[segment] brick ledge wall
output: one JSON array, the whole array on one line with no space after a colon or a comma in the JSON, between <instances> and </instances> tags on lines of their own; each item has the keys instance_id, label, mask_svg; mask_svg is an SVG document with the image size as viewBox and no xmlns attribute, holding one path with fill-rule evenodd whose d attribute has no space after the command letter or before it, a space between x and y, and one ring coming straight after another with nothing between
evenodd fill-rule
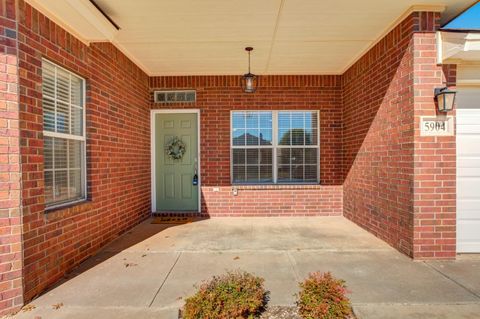
<instances>
[{"instance_id":1,"label":"brick ledge wall","mask_svg":"<svg viewBox=\"0 0 480 319\"><path fill-rule=\"evenodd\" d=\"M256 187L250 188L238 188L238 195L234 196L232 189L236 186L204 186L201 188L202 196L202 215L211 217L230 216L241 216L246 217L251 216L264 217L268 216L272 217L289 216L341 216L343 211L343 187L335 185L331 186L323 185L312 185L308 188L302 187L293 187L285 188L279 185L277 186L273 185L262 189Z\"/></svg>"}]
</instances>

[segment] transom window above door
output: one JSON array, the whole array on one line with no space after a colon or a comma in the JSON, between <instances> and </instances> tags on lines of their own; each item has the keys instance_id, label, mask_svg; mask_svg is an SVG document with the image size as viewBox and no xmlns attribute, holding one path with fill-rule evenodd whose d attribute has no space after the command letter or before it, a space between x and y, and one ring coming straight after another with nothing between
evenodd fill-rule
<instances>
[{"instance_id":1,"label":"transom window above door","mask_svg":"<svg viewBox=\"0 0 480 319\"><path fill-rule=\"evenodd\" d=\"M232 182L236 184L281 183L319 183L319 116L318 111L231 111L231 170Z\"/></svg>"}]
</instances>

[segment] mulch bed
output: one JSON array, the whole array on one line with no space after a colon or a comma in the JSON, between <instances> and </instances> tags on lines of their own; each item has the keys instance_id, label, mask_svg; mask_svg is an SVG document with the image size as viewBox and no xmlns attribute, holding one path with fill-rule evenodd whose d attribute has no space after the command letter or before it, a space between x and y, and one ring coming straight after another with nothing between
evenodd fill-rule
<instances>
[{"instance_id":1,"label":"mulch bed","mask_svg":"<svg viewBox=\"0 0 480 319\"><path fill-rule=\"evenodd\" d=\"M296 306L273 306L269 307L263 312L262 313L258 319L302 319L298 314ZM348 319L354 319L357 317L356 316L352 314L352 316ZM180 314L179 318L182 318Z\"/></svg>"},{"instance_id":2,"label":"mulch bed","mask_svg":"<svg viewBox=\"0 0 480 319\"><path fill-rule=\"evenodd\" d=\"M271 306L273 307L268 307L262 314L259 318L260 319L303 319L298 315L297 308L298 307L292 306ZM352 315L348 318L351 319L355 319L356 317L352 311Z\"/></svg>"},{"instance_id":3,"label":"mulch bed","mask_svg":"<svg viewBox=\"0 0 480 319\"><path fill-rule=\"evenodd\" d=\"M273 307L269 307L263 312L262 313L258 319L303 319L298 315L297 311L297 308L293 306L271 306ZM181 310L179 312L179 319L182 319Z\"/></svg>"},{"instance_id":4,"label":"mulch bed","mask_svg":"<svg viewBox=\"0 0 480 319\"><path fill-rule=\"evenodd\" d=\"M271 306L273 307L268 307L265 312L263 312L259 319L303 319L298 315L297 310L297 308L293 306Z\"/></svg>"}]
</instances>

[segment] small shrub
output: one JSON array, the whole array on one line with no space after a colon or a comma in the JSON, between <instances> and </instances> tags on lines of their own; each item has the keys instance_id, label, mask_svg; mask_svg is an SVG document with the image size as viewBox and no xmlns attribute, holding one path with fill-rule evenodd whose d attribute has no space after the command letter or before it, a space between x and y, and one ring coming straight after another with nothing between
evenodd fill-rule
<instances>
[{"instance_id":1,"label":"small shrub","mask_svg":"<svg viewBox=\"0 0 480 319\"><path fill-rule=\"evenodd\" d=\"M324 273L315 272L310 274L308 278L303 282L299 284L301 290L297 296L297 304L300 316L306 319L330 319L349 318L351 315L351 307L349 299L346 296L347 290L344 281L333 277L330 272Z\"/></svg>"},{"instance_id":2,"label":"small shrub","mask_svg":"<svg viewBox=\"0 0 480 319\"><path fill-rule=\"evenodd\" d=\"M230 272L220 276L215 276L209 281L201 284L196 294L186 299L182 314L183 319L228 319L253 318L262 311L267 301L268 293L263 287L264 279L245 272Z\"/></svg>"}]
</instances>

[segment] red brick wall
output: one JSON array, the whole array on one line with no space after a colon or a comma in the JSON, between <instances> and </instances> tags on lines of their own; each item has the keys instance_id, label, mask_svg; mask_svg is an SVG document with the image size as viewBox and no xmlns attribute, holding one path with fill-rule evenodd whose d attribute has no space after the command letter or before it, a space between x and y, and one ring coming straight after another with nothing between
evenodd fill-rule
<instances>
[{"instance_id":1,"label":"red brick wall","mask_svg":"<svg viewBox=\"0 0 480 319\"><path fill-rule=\"evenodd\" d=\"M203 204L202 211L209 216L228 216L257 217L261 216L268 217L291 216L337 216L342 215L342 186L326 186L322 185L296 186L297 185L287 186L260 185L258 186L237 186L237 196L233 196L233 191L231 186L218 187L202 186Z\"/></svg>"},{"instance_id":2,"label":"red brick wall","mask_svg":"<svg viewBox=\"0 0 480 319\"><path fill-rule=\"evenodd\" d=\"M436 66L436 56L435 31L439 26L440 14L423 13L416 16L417 28L413 37L414 53L414 74L415 132L414 146L415 150L414 215L414 236L413 257L419 259L438 258L455 258L456 253L456 136L438 137L430 137L420 136L420 116L437 116L437 108L434 102L434 88L444 86L447 82L450 88L454 88L456 84L456 67L447 65L441 66ZM448 116L454 116L456 112L449 112Z\"/></svg>"},{"instance_id":3,"label":"red brick wall","mask_svg":"<svg viewBox=\"0 0 480 319\"><path fill-rule=\"evenodd\" d=\"M28 300L62 277L64 273L97 251L101 247L118 235L147 217L150 212L150 149L148 76L111 44L105 43L95 43L88 46L78 40L27 4L19 0L19 39L21 140L23 196L25 296ZM43 169L43 119L42 115L41 66L43 57L84 77L87 83L87 99L86 104L88 201L80 205L45 213Z\"/></svg>"},{"instance_id":4,"label":"red brick wall","mask_svg":"<svg viewBox=\"0 0 480 319\"><path fill-rule=\"evenodd\" d=\"M348 70L343 76L344 92L344 121L343 142L345 154L344 215L377 236L408 255L412 255L413 209L413 76L413 36L414 20L412 14L387 35Z\"/></svg>"},{"instance_id":5,"label":"red brick wall","mask_svg":"<svg viewBox=\"0 0 480 319\"><path fill-rule=\"evenodd\" d=\"M419 126L419 116L436 114L433 94L434 88L442 86L443 72L436 64L435 33L439 20L439 13L412 13L347 71L343 76L343 95L344 103L343 124L344 170L346 178L344 184L344 215L406 254L415 258L440 257L453 257L455 249L455 137L420 137Z\"/></svg>"},{"instance_id":6,"label":"red brick wall","mask_svg":"<svg viewBox=\"0 0 480 319\"><path fill-rule=\"evenodd\" d=\"M23 304L22 274L22 266L20 200L20 154L19 145L18 78L17 39L17 32L15 2L11 1L0 1L0 316L9 312L17 310Z\"/></svg>"},{"instance_id":7,"label":"red brick wall","mask_svg":"<svg viewBox=\"0 0 480 319\"><path fill-rule=\"evenodd\" d=\"M260 215L264 216L291 215L341 215L342 211L341 197L342 171L342 130L341 85L340 76L260 76L258 88L255 94L242 93L240 76L180 76L178 77L151 77L150 82L151 89L195 89L197 93L197 101L193 104L152 104L152 108L196 108L201 110L201 161L202 191L202 211L204 215L215 216L224 215ZM231 193L230 160L230 110L290 110L292 109L311 110L320 110L320 185L307 190L301 187L295 190L290 187L270 187L253 190L239 190L239 195L234 197ZM257 204L248 203L247 196L257 198ZM212 190L214 186L220 187L219 193ZM329 193L334 195L331 199L325 200ZM280 201L278 197L284 197L287 202ZM267 207L262 211L259 207Z\"/></svg>"}]
</instances>

